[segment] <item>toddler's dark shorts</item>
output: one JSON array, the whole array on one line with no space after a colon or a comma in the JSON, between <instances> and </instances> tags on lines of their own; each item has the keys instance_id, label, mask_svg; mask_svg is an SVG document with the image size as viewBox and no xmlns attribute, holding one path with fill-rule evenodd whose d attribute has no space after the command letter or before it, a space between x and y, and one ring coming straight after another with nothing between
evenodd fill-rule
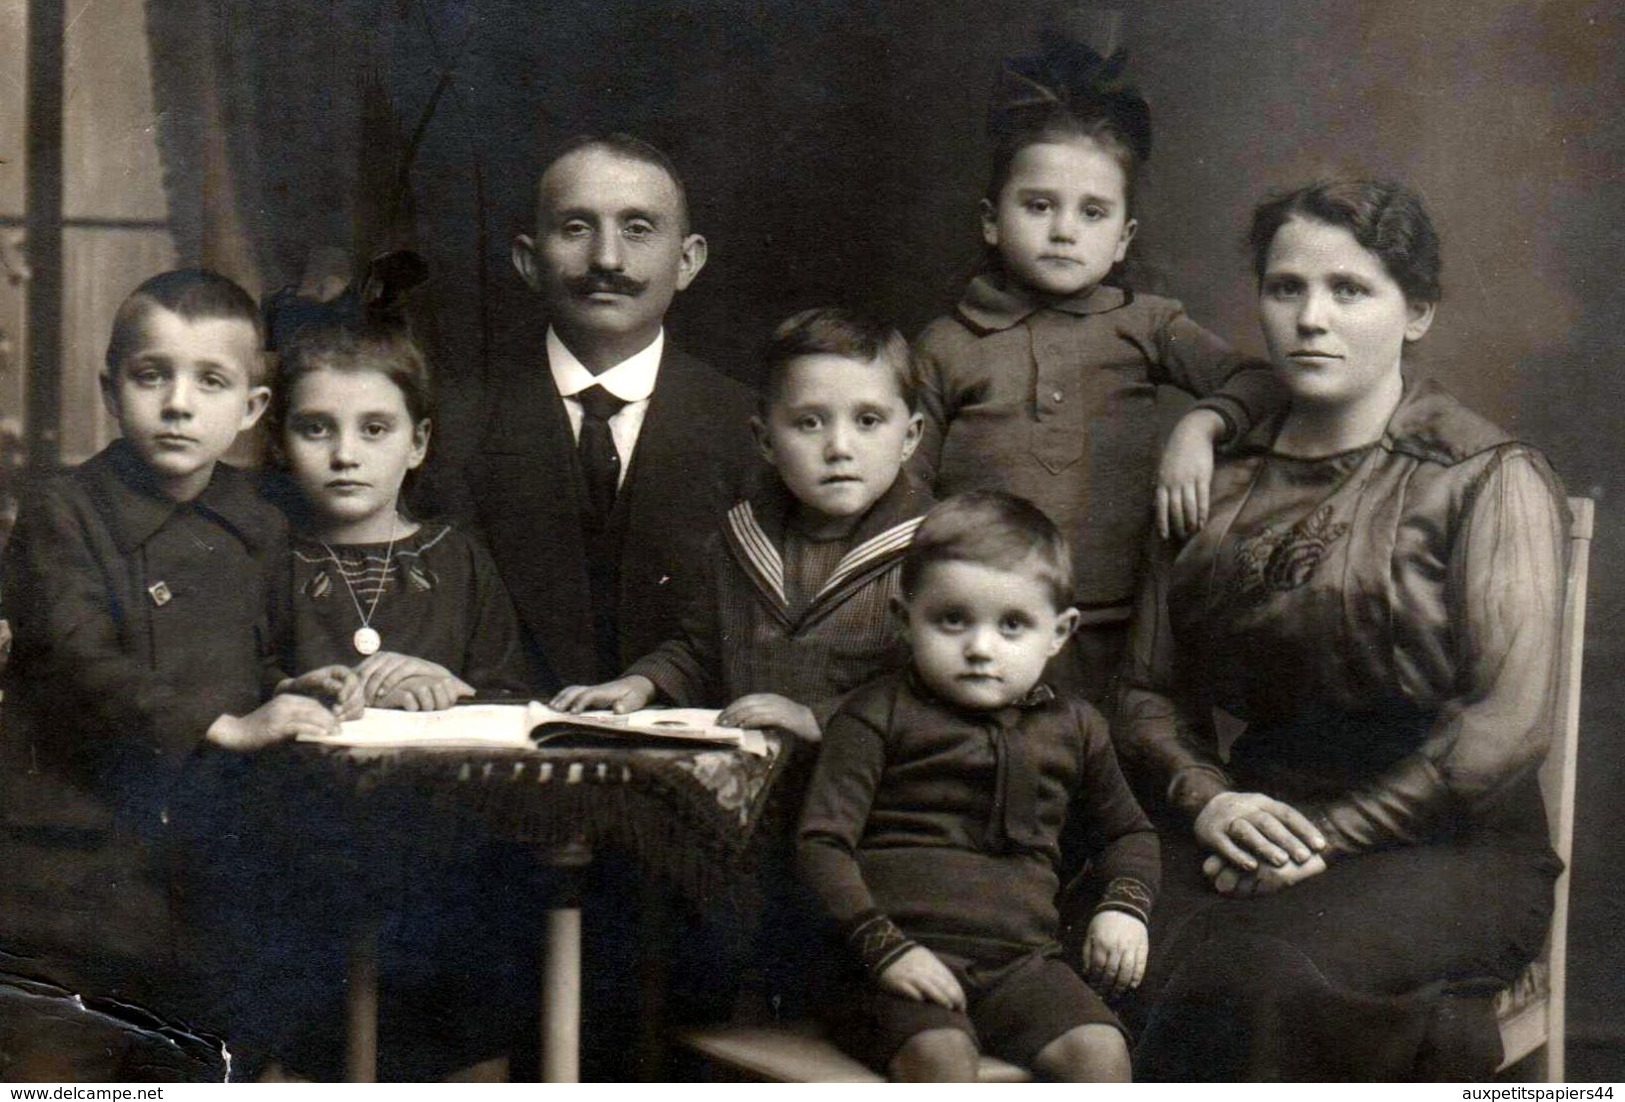
<instances>
[{"instance_id":1,"label":"toddler's dark shorts","mask_svg":"<svg viewBox=\"0 0 1625 1102\"><path fill-rule=\"evenodd\" d=\"M932 1029L956 1029L970 1036L981 1052L1030 1069L1037 1054L1052 1041L1082 1025L1103 1024L1124 1030L1117 1017L1096 992L1059 957L1057 949L1034 951L1002 963L990 964L939 951L938 955L959 981L967 996L967 1012L954 1011L931 1002L919 1002L883 991L871 980L854 989L854 1012L834 1022L834 1038L845 1049L883 1074L900 1048L913 1036Z\"/></svg>"}]
</instances>

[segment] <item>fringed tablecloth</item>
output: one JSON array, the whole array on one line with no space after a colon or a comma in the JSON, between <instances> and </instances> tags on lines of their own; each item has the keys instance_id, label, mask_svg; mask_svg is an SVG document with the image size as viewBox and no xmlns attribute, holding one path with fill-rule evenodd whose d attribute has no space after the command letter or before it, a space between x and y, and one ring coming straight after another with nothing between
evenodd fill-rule
<instances>
[{"instance_id":1,"label":"fringed tablecloth","mask_svg":"<svg viewBox=\"0 0 1625 1102\"><path fill-rule=\"evenodd\" d=\"M792 756L778 736L768 736L768 754L759 758L731 749L637 748L502 750L399 749L386 751L327 748L301 743L291 760L307 785L342 786L356 822L372 818L386 824L399 850L401 822L408 822L424 852L468 843L470 832L535 846L543 860L563 847L582 844L590 851L619 850L696 902L753 903L756 842L770 813L772 793Z\"/></svg>"}]
</instances>

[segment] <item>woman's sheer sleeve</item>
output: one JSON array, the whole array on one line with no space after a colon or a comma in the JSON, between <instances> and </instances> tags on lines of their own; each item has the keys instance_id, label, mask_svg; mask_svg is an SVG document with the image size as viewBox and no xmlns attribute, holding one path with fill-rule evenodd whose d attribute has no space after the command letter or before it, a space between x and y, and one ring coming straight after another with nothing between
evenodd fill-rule
<instances>
[{"instance_id":1,"label":"woman's sheer sleeve","mask_svg":"<svg viewBox=\"0 0 1625 1102\"><path fill-rule=\"evenodd\" d=\"M1542 761L1551 737L1566 564L1566 503L1560 483L1540 454L1520 445L1508 445L1497 452L1463 506L1447 567L1446 602L1451 624L1459 628L1453 637L1460 692L1444 705L1423 745L1366 786L1324 806L1316 817L1333 855L1419 841L1453 821L1470 820Z\"/></svg>"},{"instance_id":2,"label":"woman's sheer sleeve","mask_svg":"<svg viewBox=\"0 0 1625 1102\"><path fill-rule=\"evenodd\" d=\"M1210 711L1202 709L1189 688L1168 618L1168 575L1174 552L1166 542L1155 541L1149 558L1151 565L1137 599L1124 670L1117 719L1112 728L1118 754L1135 787L1149 800L1161 799L1193 818L1213 796L1232 787L1214 746Z\"/></svg>"}]
</instances>

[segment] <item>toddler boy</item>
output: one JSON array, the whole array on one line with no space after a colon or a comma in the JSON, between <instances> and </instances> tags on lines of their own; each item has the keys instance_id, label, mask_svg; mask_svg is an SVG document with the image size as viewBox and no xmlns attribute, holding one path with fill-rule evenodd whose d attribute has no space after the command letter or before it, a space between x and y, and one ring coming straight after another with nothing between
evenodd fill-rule
<instances>
[{"instance_id":1,"label":"toddler boy","mask_svg":"<svg viewBox=\"0 0 1625 1102\"><path fill-rule=\"evenodd\" d=\"M1071 557L1063 537L1040 511L1022 499L991 491L952 497L926 516L902 565L900 610L913 669L883 677L849 696L829 724L801 821L797 856L804 879L842 929L867 975L850 1026L855 1049L896 1080L974 1080L980 1050L1065 1081L1128 1079L1128 1050L1114 1014L1063 958L1059 896L1063 835L1090 859L1089 880L1099 883L1079 963L1095 987L1112 996L1139 985L1146 964L1148 915L1159 874L1157 836L1122 779L1102 717L1087 703L1061 698L1039 681L1047 662L1066 642L1079 617L1071 602Z\"/></svg>"},{"instance_id":2,"label":"toddler boy","mask_svg":"<svg viewBox=\"0 0 1625 1102\"><path fill-rule=\"evenodd\" d=\"M3 746L5 889L0 904L7 946L27 945L47 978L108 996L150 997L137 980L168 980L176 965L164 855L193 800L183 777L206 743L242 751L337 725L334 711L305 695L278 695L263 704L265 580L285 553L285 522L259 495L251 476L219 461L237 438L257 422L268 402L258 308L240 286L210 271L181 269L148 279L125 300L115 315L101 391L123 436L77 469L45 482L26 498L4 557L7 611L16 636L4 683ZM354 685L341 671L321 670L284 685L288 689L345 698L344 712L353 705Z\"/></svg>"}]
</instances>

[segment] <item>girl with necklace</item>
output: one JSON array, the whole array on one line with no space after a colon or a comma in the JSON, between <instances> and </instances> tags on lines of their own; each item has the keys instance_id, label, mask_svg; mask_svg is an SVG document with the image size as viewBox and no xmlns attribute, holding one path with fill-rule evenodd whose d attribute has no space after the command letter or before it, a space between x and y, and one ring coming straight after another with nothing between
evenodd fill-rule
<instances>
[{"instance_id":1,"label":"girl with necklace","mask_svg":"<svg viewBox=\"0 0 1625 1102\"><path fill-rule=\"evenodd\" d=\"M528 694L527 673L510 598L484 548L448 525L415 520L401 509L402 486L426 458L432 424L431 378L424 354L402 322L375 317L333 316L309 320L279 344L281 362L271 408L272 443L293 532L288 562L273 598L271 624L283 673L341 664L355 669L368 707L438 711L468 697ZM380 1046L406 1062L381 1069L391 1077L429 1079L511 1050L530 997L529 937L510 936L505 914L524 913L534 878L528 853L490 838L459 835L416 844L416 838L439 831L425 821L421 807L357 806L308 787L261 801L270 820L260 835L276 839L259 889L244 894L283 919L263 935L278 945L259 954L277 966L256 995L261 1003L280 1003L267 1044L288 1072L322 1079L337 1075L341 1037L332 945L342 945L360 896L382 887L366 874L379 857L402 861L410 873L371 909L387 918L379 939L386 1020L415 1038Z\"/></svg>"},{"instance_id":2,"label":"girl with necklace","mask_svg":"<svg viewBox=\"0 0 1625 1102\"><path fill-rule=\"evenodd\" d=\"M273 446L299 497L290 510L295 529L287 590L277 601L285 620L282 668L290 672L335 663L351 664L360 676L368 706L437 710L475 693L526 693L528 688L518 629L507 592L483 548L445 524L419 522L403 514L399 500L406 478L424 462L431 432L431 385L425 357L403 325L361 322L306 325L285 348L272 414Z\"/></svg>"}]
</instances>

